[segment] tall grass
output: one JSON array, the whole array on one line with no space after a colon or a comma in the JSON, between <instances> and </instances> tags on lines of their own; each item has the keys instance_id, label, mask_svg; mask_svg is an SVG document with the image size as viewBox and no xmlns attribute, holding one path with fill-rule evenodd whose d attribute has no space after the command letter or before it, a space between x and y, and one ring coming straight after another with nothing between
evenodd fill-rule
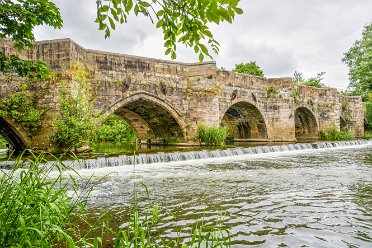
<instances>
[{"instance_id":1,"label":"tall grass","mask_svg":"<svg viewBox=\"0 0 372 248\"><path fill-rule=\"evenodd\" d=\"M346 130L339 130L335 127L333 127L333 128L327 131L320 131L320 139L323 140L331 140L335 141L340 140L352 140L353 138L353 137L352 133Z\"/></svg>"},{"instance_id":2,"label":"tall grass","mask_svg":"<svg viewBox=\"0 0 372 248\"><path fill-rule=\"evenodd\" d=\"M202 125L199 125L197 131L196 140L200 141L198 142L203 142L207 145L224 145L227 137L228 137L228 132L226 128L217 126L206 127Z\"/></svg>"},{"instance_id":3,"label":"tall grass","mask_svg":"<svg viewBox=\"0 0 372 248\"><path fill-rule=\"evenodd\" d=\"M77 226L73 224L82 216L80 210L85 209L85 199L90 190L80 193L77 192L76 184L66 184L62 183L62 170L67 169L63 164L58 161L49 164L41 154L40 156L34 156L27 163L22 161L22 156L18 157L15 162L14 167L9 170L2 169L0 173L0 244L4 247L52 247L53 244L62 244L66 247L77 247L85 245L85 240L78 236L79 232ZM53 180L49 176L53 170L57 170L57 175ZM68 194L68 188L74 189L74 198Z\"/></svg>"},{"instance_id":4,"label":"tall grass","mask_svg":"<svg viewBox=\"0 0 372 248\"><path fill-rule=\"evenodd\" d=\"M188 238L184 239L177 238L170 240L163 238L157 228L160 218L158 206L149 204L143 209L138 208L137 188L135 183L134 192L135 197L129 219L124 227L117 230L112 229L105 213L93 223L88 222L86 216L86 201L92 189L89 178L83 185L77 181L82 180L77 171L65 165L58 159L54 162L48 162L43 155L36 156L32 154L32 158L26 162L22 161L22 156L18 157L13 167L9 169L0 169L0 241L1 247L66 247L70 248L81 247L104 247L105 241L103 237L109 235L115 237L111 247L202 247L230 247L230 233L219 226L205 226L202 221L195 225ZM65 178L63 172L70 169L70 178ZM146 193L149 198L149 192L145 184L140 184L146 189ZM81 226L85 226L87 230L81 230Z\"/></svg>"}]
</instances>

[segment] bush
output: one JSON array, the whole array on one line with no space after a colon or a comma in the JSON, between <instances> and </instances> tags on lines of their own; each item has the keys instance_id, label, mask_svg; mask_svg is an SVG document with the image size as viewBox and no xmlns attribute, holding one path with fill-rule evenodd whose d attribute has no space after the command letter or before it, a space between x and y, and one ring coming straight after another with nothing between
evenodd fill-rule
<instances>
[{"instance_id":1,"label":"bush","mask_svg":"<svg viewBox=\"0 0 372 248\"><path fill-rule=\"evenodd\" d=\"M90 142L94 137L94 133L96 126L96 121L92 113L93 105L90 101L88 73L84 68L77 66L76 68L72 68L72 77L74 84L70 85L69 89L66 84L65 87L61 92L59 102L60 100L60 116L52 122L56 130L50 137L50 140L56 144L59 147L65 150L69 150L72 148L76 148L80 147L84 144Z\"/></svg>"},{"instance_id":2,"label":"bush","mask_svg":"<svg viewBox=\"0 0 372 248\"><path fill-rule=\"evenodd\" d=\"M124 120L118 116L114 114L107 118L105 122L98 128L95 134L94 140L97 142L119 142L132 143L136 141L136 136L132 127Z\"/></svg>"},{"instance_id":3,"label":"bush","mask_svg":"<svg viewBox=\"0 0 372 248\"><path fill-rule=\"evenodd\" d=\"M372 102L366 102L366 109L365 116L367 121L367 125L371 130L372 128Z\"/></svg>"},{"instance_id":4,"label":"bush","mask_svg":"<svg viewBox=\"0 0 372 248\"><path fill-rule=\"evenodd\" d=\"M320 131L320 139L323 140L331 140L335 141L340 140L352 140L353 138L353 137L352 133L346 130L339 130L335 127L333 127L333 128L327 131Z\"/></svg>"},{"instance_id":5,"label":"bush","mask_svg":"<svg viewBox=\"0 0 372 248\"><path fill-rule=\"evenodd\" d=\"M207 145L224 145L227 137L228 135L227 129L224 127L215 126L207 127L200 125L197 130L196 140L200 141L198 142L203 142Z\"/></svg>"},{"instance_id":6,"label":"bush","mask_svg":"<svg viewBox=\"0 0 372 248\"><path fill-rule=\"evenodd\" d=\"M35 101L31 99L31 95L27 91L27 85L23 84L20 91L12 94L8 97L2 98L2 108L0 111L0 117L6 118L9 117L16 123L21 125L27 132L33 132L42 126L41 120L44 110L35 108Z\"/></svg>"}]
</instances>

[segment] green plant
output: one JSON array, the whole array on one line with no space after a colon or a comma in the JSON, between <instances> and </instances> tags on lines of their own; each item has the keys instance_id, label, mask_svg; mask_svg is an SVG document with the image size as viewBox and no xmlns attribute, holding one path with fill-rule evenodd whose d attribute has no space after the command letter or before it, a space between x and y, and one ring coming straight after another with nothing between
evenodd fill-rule
<instances>
[{"instance_id":1,"label":"green plant","mask_svg":"<svg viewBox=\"0 0 372 248\"><path fill-rule=\"evenodd\" d=\"M349 68L349 78L350 80L349 89L351 89L353 93L357 95L361 95L364 101L368 100L368 93L372 91L372 32L372 23L368 23L364 28L361 39L356 41L353 45L344 55L343 62L346 63Z\"/></svg>"},{"instance_id":2,"label":"green plant","mask_svg":"<svg viewBox=\"0 0 372 248\"><path fill-rule=\"evenodd\" d=\"M203 142L207 145L224 145L227 137L228 135L227 129L226 127L222 127L216 126L206 127L202 125L199 125L197 131L196 140L200 141L198 142Z\"/></svg>"},{"instance_id":3,"label":"green plant","mask_svg":"<svg viewBox=\"0 0 372 248\"><path fill-rule=\"evenodd\" d=\"M325 73L326 72L321 72L316 75L318 76L312 77L306 80L303 76L301 72L295 71L294 73L293 82L298 85L302 85L310 87L321 88L322 88L326 87L324 83L321 82Z\"/></svg>"},{"instance_id":4,"label":"green plant","mask_svg":"<svg viewBox=\"0 0 372 248\"><path fill-rule=\"evenodd\" d=\"M235 72L247 74L260 77L264 77L264 74L260 67L257 65L255 61L252 61L248 63L244 63L236 64L234 69L232 70Z\"/></svg>"},{"instance_id":5,"label":"green plant","mask_svg":"<svg viewBox=\"0 0 372 248\"><path fill-rule=\"evenodd\" d=\"M109 116L103 123L96 131L94 135L94 138L95 142L121 142L132 143L136 141L136 136L133 129L125 120L114 114L114 115Z\"/></svg>"},{"instance_id":6,"label":"green plant","mask_svg":"<svg viewBox=\"0 0 372 248\"><path fill-rule=\"evenodd\" d=\"M71 169L58 160L48 164L43 155L35 156L32 153L32 158L26 163L22 162L22 155L17 158L13 167L9 170L2 170L0 177L0 242L2 247L53 247L57 244L63 245L63 247L81 247L85 245L87 240L79 236L79 230L76 222L84 216L81 210L85 210L85 200L91 189L83 190L78 193L75 179L68 182L62 182L62 170ZM56 169L56 176L52 179L49 175ZM72 188L72 196L67 192ZM74 175L76 179L78 175L75 171Z\"/></svg>"},{"instance_id":7,"label":"green plant","mask_svg":"<svg viewBox=\"0 0 372 248\"><path fill-rule=\"evenodd\" d=\"M42 109L37 109L35 101L31 97L30 93L27 90L27 85L23 84L20 91L12 94L8 97L2 98L2 105L0 111L0 117L6 118L9 117L16 123L21 125L27 132L33 132L42 126L41 120L42 116L45 111Z\"/></svg>"},{"instance_id":8,"label":"green plant","mask_svg":"<svg viewBox=\"0 0 372 248\"><path fill-rule=\"evenodd\" d=\"M365 103L366 109L365 115L367 122L367 126L368 128L372 128L372 102L367 102Z\"/></svg>"},{"instance_id":9,"label":"green plant","mask_svg":"<svg viewBox=\"0 0 372 248\"><path fill-rule=\"evenodd\" d=\"M92 112L93 105L90 101L89 86L89 81L87 78L87 71L79 66L72 68L73 76L72 80L75 84L75 89L68 89L66 85L64 89L62 89L60 96L60 116L53 121L53 125L56 130L50 137L51 141L55 143L59 148L70 150L68 149L81 147L84 143L88 143L93 140L96 126L96 120Z\"/></svg>"},{"instance_id":10,"label":"green plant","mask_svg":"<svg viewBox=\"0 0 372 248\"><path fill-rule=\"evenodd\" d=\"M6 148L6 143L7 145L8 141L0 135L0 149Z\"/></svg>"},{"instance_id":11,"label":"green plant","mask_svg":"<svg viewBox=\"0 0 372 248\"><path fill-rule=\"evenodd\" d=\"M350 105L349 99L348 101L347 99L343 101L342 104L342 111L344 111L348 109Z\"/></svg>"},{"instance_id":12,"label":"green plant","mask_svg":"<svg viewBox=\"0 0 372 248\"><path fill-rule=\"evenodd\" d=\"M278 91L273 87L269 87L267 90L267 97L274 97L277 93L278 95Z\"/></svg>"},{"instance_id":13,"label":"green plant","mask_svg":"<svg viewBox=\"0 0 372 248\"><path fill-rule=\"evenodd\" d=\"M326 131L320 131L320 139L323 140L335 140L333 141L342 140L352 140L353 138L353 137L352 133L346 130L339 130L335 127L332 128Z\"/></svg>"},{"instance_id":14,"label":"green plant","mask_svg":"<svg viewBox=\"0 0 372 248\"><path fill-rule=\"evenodd\" d=\"M364 139L372 139L372 131L370 130L365 130L364 133Z\"/></svg>"}]
</instances>

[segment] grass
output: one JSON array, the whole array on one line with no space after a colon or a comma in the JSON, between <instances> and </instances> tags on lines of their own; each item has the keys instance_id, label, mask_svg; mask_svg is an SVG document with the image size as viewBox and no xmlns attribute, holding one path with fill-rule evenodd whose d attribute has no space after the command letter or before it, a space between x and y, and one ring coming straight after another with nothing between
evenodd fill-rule
<instances>
[{"instance_id":1,"label":"grass","mask_svg":"<svg viewBox=\"0 0 372 248\"><path fill-rule=\"evenodd\" d=\"M372 139L372 130L365 130L364 135L364 139Z\"/></svg>"},{"instance_id":2,"label":"grass","mask_svg":"<svg viewBox=\"0 0 372 248\"><path fill-rule=\"evenodd\" d=\"M206 127L202 125L200 125L197 130L196 141L197 139L200 143L204 142L207 145L224 145L227 137L228 137L228 133L226 128L217 126Z\"/></svg>"},{"instance_id":3,"label":"grass","mask_svg":"<svg viewBox=\"0 0 372 248\"><path fill-rule=\"evenodd\" d=\"M9 142L7 141L0 135L0 149L5 149L6 148L6 144Z\"/></svg>"},{"instance_id":4,"label":"grass","mask_svg":"<svg viewBox=\"0 0 372 248\"><path fill-rule=\"evenodd\" d=\"M149 204L142 209L138 207L137 189L138 183L134 183L134 202L131 208L130 217L122 228L115 230L110 227L110 223L106 213L95 219L93 224L88 222L86 216L86 201L92 189L89 177L84 184L77 171L65 165L59 160L48 162L43 155L36 156L32 154L32 158L26 162L22 161L22 155L17 158L13 167L8 169L0 168L0 243L2 247L66 247L70 248L81 247L106 247L104 237L108 234L114 237L110 247L203 247L230 247L230 232L219 225L213 226L204 226L203 221L196 223L189 236L185 238L163 239L157 227L160 219L158 206ZM146 193L149 199L149 192L145 184L139 183L146 189ZM70 178L65 178L65 170L70 170L69 174ZM80 230L81 226L88 227L84 230Z\"/></svg>"},{"instance_id":5,"label":"grass","mask_svg":"<svg viewBox=\"0 0 372 248\"><path fill-rule=\"evenodd\" d=\"M339 130L335 127L333 127L333 128L327 131L320 131L320 139L323 140L330 140L334 141L347 140L351 140L354 138L351 132L350 132L346 130Z\"/></svg>"}]
</instances>

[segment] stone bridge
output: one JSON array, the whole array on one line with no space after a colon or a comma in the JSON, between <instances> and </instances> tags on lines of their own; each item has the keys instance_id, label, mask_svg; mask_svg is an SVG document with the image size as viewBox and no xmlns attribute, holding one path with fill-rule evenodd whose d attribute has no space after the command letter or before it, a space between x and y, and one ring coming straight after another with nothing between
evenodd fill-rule
<instances>
[{"instance_id":1,"label":"stone bridge","mask_svg":"<svg viewBox=\"0 0 372 248\"><path fill-rule=\"evenodd\" d=\"M73 88L74 82L62 72L78 63L89 70L91 99L94 104L94 111L105 115L116 114L128 121L133 127L139 139L174 138L184 142L191 141L195 135L198 125L219 125L227 127L236 140L295 141L301 139L318 139L320 130L328 130L333 127L349 129L356 138L363 137L364 129L364 105L360 97L347 97L340 95L335 88L316 88L294 85L291 78L263 78L241 74L217 68L215 62L196 63L190 64L105 52L86 49L69 39L64 39L36 42L34 49L19 53L14 49L10 40L4 38L0 43L0 50L8 55L16 54L25 59L36 60L43 59L58 76L47 81L31 83L29 89L37 101L38 106L47 110L42 128L35 133L28 133L9 119L0 119L0 131L15 145L45 149L51 145L48 138L52 130L51 121L59 112L59 97L63 81ZM0 98L6 97L18 90L22 81L18 78L4 75L1 77Z\"/></svg>"}]
</instances>

